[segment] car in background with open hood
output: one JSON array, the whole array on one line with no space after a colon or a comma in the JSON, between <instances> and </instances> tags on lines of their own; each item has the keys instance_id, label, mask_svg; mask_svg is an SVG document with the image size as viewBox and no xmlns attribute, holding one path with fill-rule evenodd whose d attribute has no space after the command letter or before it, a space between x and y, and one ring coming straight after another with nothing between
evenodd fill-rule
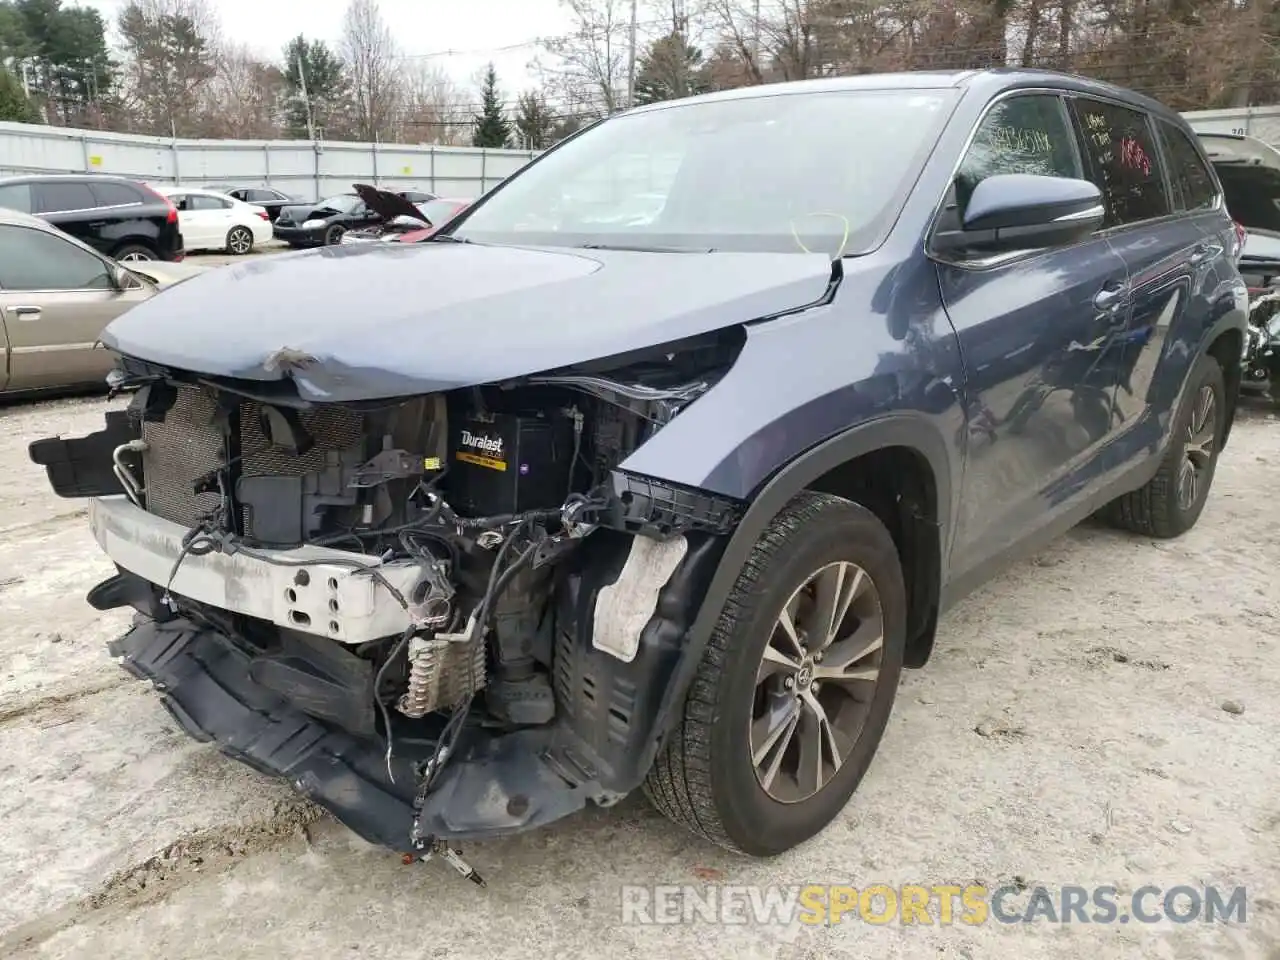
<instances>
[{"instance_id":1,"label":"car in background with open hood","mask_svg":"<svg viewBox=\"0 0 1280 960\"><path fill-rule=\"evenodd\" d=\"M368 206L382 215L383 222L364 229L348 231L341 239L344 244L371 242L414 242L428 238L433 235L473 202L472 200L436 198L421 202L411 202L402 195L364 184L356 184L355 189Z\"/></svg>"},{"instance_id":2,"label":"car in background with open hood","mask_svg":"<svg viewBox=\"0 0 1280 960\"><path fill-rule=\"evenodd\" d=\"M282 207L273 225L273 233L276 238L296 248L339 244L346 232L379 226L385 222L387 208L385 201L372 207L360 191L364 184L354 184L352 192L339 194L324 199L315 204L295 204ZM375 194L384 194L403 200L412 211L412 203L435 199L433 195L419 191L386 191L368 187Z\"/></svg>"}]
</instances>

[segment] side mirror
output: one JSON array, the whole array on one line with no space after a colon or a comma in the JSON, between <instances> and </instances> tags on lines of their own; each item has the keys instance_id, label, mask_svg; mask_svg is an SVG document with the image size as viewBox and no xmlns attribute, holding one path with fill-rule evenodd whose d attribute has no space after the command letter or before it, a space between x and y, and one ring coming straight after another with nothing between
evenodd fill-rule
<instances>
[{"instance_id":1,"label":"side mirror","mask_svg":"<svg viewBox=\"0 0 1280 960\"><path fill-rule=\"evenodd\" d=\"M108 273L112 287L119 292L131 288L131 275L127 268L116 262L110 262L108 265Z\"/></svg>"},{"instance_id":2,"label":"side mirror","mask_svg":"<svg viewBox=\"0 0 1280 960\"><path fill-rule=\"evenodd\" d=\"M1090 236L1102 225L1105 215L1102 197L1097 186L1086 180L1027 174L1004 174L989 177L981 181L971 193L960 230L939 231L934 238L933 248L946 251L968 249L985 252L1007 252L1069 245Z\"/></svg>"}]
</instances>

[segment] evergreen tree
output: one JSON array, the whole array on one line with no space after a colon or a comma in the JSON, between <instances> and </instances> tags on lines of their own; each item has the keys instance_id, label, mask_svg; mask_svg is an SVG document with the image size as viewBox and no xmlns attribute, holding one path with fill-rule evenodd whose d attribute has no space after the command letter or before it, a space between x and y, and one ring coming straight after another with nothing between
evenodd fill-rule
<instances>
[{"instance_id":1,"label":"evergreen tree","mask_svg":"<svg viewBox=\"0 0 1280 960\"><path fill-rule=\"evenodd\" d=\"M477 147L496 149L509 147L511 127L504 114L495 67L491 62L485 73L482 86L482 113L476 117L473 145Z\"/></svg>"},{"instance_id":2,"label":"evergreen tree","mask_svg":"<svg viewBox=\"0 0 1280 960\"><path fill-rule=\"evenodd\" d=\"M25 92L21 83L12 73L0 67L0 121L31 123L40 123L41 119L37 110Z\"/></svg>"},{"instance_id":3,"label":"evergreen tree","mask_svg":"<svg viewBox=\"0 0 1280 960\"><path fill-rule=\"evenodd\" d=\"M543 150L551 145L554 129L554 121L544 102L536 92L529 91L519 96L515 121L515 128L519 147L534 150Z\"/></svg>"},{"instance_id":4,"label":"evergreen tree","mask_svg":"<svg viewBox=\"0 0 1280 960\"><path fill-rule=\"evenodd\" d=\"M683 33L677 31L655 41L638 63L635 90L636 104L644 104L681 98L707 92L710 88L710 81L701 50L689 44Z\"/></svg>"},{"instance_id":5,"label":"evergreen tree","mask_svg":"<svg viewBox=\"0 0 1280 960\"><path fill-rule=\"evenodd\" d=\"M289 98L285 119L287 137L304 138L308 137L307 108L309 102L312 121L318 136L338 125L335 121L343 114L350 101L351 85L342 60L322 41L309 41L301 33L287 44L283 52L285 81Z\"/></svg>"}]
</instances>

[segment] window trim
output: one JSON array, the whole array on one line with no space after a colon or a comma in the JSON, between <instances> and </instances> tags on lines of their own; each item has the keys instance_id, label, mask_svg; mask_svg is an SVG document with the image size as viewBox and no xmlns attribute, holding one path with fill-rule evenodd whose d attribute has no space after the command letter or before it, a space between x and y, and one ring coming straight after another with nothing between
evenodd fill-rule
<instances>
[{"instance_id":1,"label":"window trim","mask_svg":"<svg viewBox=\"0 0 1280 960\"><path fill-rule=\"evenodd\" d=\"M936 263L976 272L999 268L1012 263L1019 263L1091 242L1102 235L1099 231L1068 246L1017 251L965 260L952 258L934 249L933 243L954 188L955 180L976 139L977 134L993 110L1005 101L1023 96L1039 96L1057 99L1068 131L1071 135L1076 162L1082 176L1086 174L1083 148L1073 114L1065 102L1073 91L1051 87L1020 87L1002 91L988 101L971 127L960 151L952 166L946 185L930 219L923 244L923 255Z\"/></svg>"},{"instance_id":2,"label":"window trim","mask_svg":"<svg viewBox=\"0 0 1280 960\"><path fill-rule=\"evenodd\" d=\"M76 242L70 237L60 235L60 231L43 229L23 224L7 223L0 225L0 229L8 228L48 236L56 241L93 258L101 264L109 280L111 276L111 263L91 249ZM0 283L0 293L23 294L107 293L123 293L112 285L101 288L96 287L44 288L12 288Z\"/></svg>"}]
</instances>

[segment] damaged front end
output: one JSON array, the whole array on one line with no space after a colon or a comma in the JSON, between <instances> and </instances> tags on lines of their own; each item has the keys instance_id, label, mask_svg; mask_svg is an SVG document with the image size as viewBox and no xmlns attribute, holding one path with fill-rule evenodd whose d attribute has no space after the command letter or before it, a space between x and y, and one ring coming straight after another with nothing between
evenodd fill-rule
<instances>
[{"instance_id":1,"label":"damaged front end","mask_svg":"<svg viewBox=\"0 0 1280 960\"><path fill-rule=\"evenodd\" d=\"M88 595L98 610L131 606L141 615L111 650L133 674L152 681L182 728L263 772L284 777L369 840L415 856L443 839L501 836L546 824L592 803L608 806L641 784L654 755L656 715L702 597L739 516L741 503L629 473L619 464L713 384L738 356L743 330L733 328L613 359L516 380L403 399L325 404L302 399L289 380L268 383L206 376L125 357L115 383L137 389L127 410L107 414L104 430L80 439L37 440L29 450L60 496L89 498L92 533L119 571Z\"/></svg>"}]
</instances>

